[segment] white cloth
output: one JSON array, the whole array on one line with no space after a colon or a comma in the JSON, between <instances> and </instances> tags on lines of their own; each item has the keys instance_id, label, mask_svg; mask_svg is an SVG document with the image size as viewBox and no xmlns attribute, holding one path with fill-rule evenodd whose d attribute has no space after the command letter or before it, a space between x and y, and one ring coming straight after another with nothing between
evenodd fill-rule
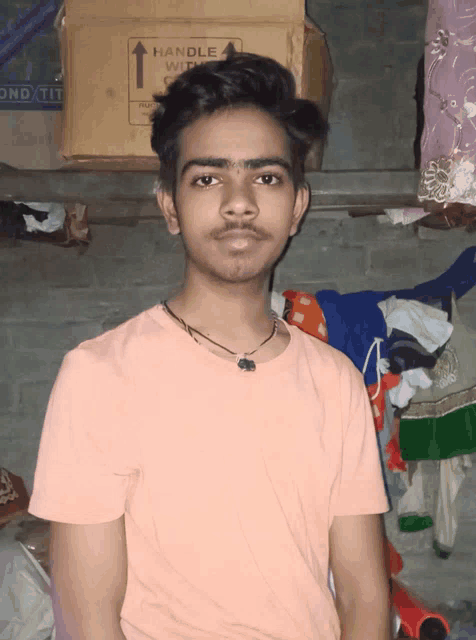
<instances>
[{"instance_id":1,"label":"white cloth","mask_svg":"<svg viewBox=\"0 0 476 640\"><path fill-rule=\"evenodd\" d=\"M448 313L414 300L397 299L395 295L377 304L384 316L387 327L387 336L390 336L393 328L407 333L416 338L427 351L431 353L448 341L453 331L453 325L447 321Z\"/></svg>"},{"instance_id":2,"label":"white cloth","mask_svg":"<svg viewBox=\"0 0 476 640\"><path fill-rule=\"evenodd\" d=\"M467 454L446 459L440 460L440 482L436 515L435 528L435 537L438 542L443 548L452 549L454 545L457 530L459 513L456 503L456 497L466 476L465 472L465 468L472 467L470 456Z\"/></svg>"},{"instance_id":3,"label":"white cloth","mask_svg":"<svg viewBox=\"0 0 476 640\"><path fill-rule=\"evenodd\" d=\"M400 223L406 225L414 222L424 217L428 216L430 212L426 212L423 208L407 208L403 209L384 209L384 212L394 225Z\"/></svg>"},{"instance_id":4,"label":"white cloth","mask_svg":"<svg viewBox=\"0 0 476 640\"><path fill-rule=\"evenodd\" d=\"M400 381L398 385L388 391L389 397L392 405L402 408L407 405L420 388L427 389L432 385L432 381L422 368L418 368L413 370L403 371L400 375Z\"/></svg>"},{"instance_id":5,"label":"white cloth","mask_svg":"<svg viewBox=\"0 0 476 640\"><path fill-rule=\"evenodd\" d=\"M5 527L0 535L0 640L45 640L50 637L54 640L56 635L50 589L51 584L49 577L34 557L21 542L15 541L14 536L17 527Z\"/></svg>"},{"instance_id":6,"label":"white cloth","mask_svg":"<svg viewBox=\"0 0 476 640\"><path fill-rule=\"evenodd\" d=\"M401 516L408 514L423 516L425 512L423 481L423 473L421 461L411 463L413 467L416 463L416 469L412 476L410 467L407 471L401 473L401 477L407 488L407 490L403 497L398 501L397 510L398 515ZM407 461L407 467L411 466Z\"/></svg>"},{"instance_id":7,"label":"white cloth","mask_svg":"<svg viewBox=\"0 0 476 640\"><path fill-rule=\"evenodd\" d=\"M457 495L466 476L465 468L472 467L471 457L467 454L439 461L440 478L435 519L434 520L434 538L444 550L451 551L454 546L458 525L459 510L456 501ZM414 514L421 516L425 515L424 486L423 470L421 461L407 463L408 471L401 473L401 477L407 488L405 495L398 501L397 512L399 516ZM413 473L416 464L416 469Z\"/></svg>"},{"instance_id":8,"label":"white cloth","mask_svg":"<svg viewBox=\"0 0 476 640\"><path fill-rule=\"evenodd\" d=\"M398 501L397 512L399 516L403 516L409 514L422 516L425 515L425 495L423 489L423 470L421 464L421 459L417 462L407 463L408 471L401 471L401 478L407 488L404 496ZM412 475L412 472L416 464L416 469Z\"/></svg>"},{"instance_id":9,"label":"white cloth","mask_svg":"<svg viewBox=\"0 0 476 640\"><path fill-rule=\"evenodd\" d=\"M23 217L25 219L27 232L40 231L51 233L62 228L63 227L66 214L64 204L55 203L16 202L16 204L24 204L33 209L42 212L48 213L48 217L42 222L38 221L33 215L24 214Z\"/></svg>"}]
</instances>

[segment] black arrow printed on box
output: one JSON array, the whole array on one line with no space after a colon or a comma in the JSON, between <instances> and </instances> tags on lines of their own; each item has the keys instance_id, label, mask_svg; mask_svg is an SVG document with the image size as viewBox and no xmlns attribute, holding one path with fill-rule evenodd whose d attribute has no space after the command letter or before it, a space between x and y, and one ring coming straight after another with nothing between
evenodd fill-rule
<instances>
[{"instance_id":1,"label":"black arrow printed on box","mask_svg":"<svg viewBox=\"0 0 476 640\"><path fill-rule=\"evenodd\" d=\"M144 85L143 62L143 56L148 53L140 41L139 41L132 53L136 55L137 67L137 89L142 89Z\"/></svg>"},{"instance_id":2,"label":"black arrow printed on box","mask_svg":"<svg viewBox=\"0 0 476 640\"><path fill-rule=\"evenodd\" d=\"M223 50L222 55L228 56L231 53L236 53L236 50L232 42L229 42L226 48Z\"/></svg>"}]
</instances>

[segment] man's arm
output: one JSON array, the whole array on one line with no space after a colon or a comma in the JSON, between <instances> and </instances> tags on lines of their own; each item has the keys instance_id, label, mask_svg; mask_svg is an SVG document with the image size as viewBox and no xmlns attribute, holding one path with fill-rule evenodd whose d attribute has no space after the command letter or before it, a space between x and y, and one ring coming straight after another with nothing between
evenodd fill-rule
<instances>
[{"instance_id":1,"label":"man's arm","mask_svg":"<svg viewBox=\"0 0 476 640\"><path fill-rule=\"evenodd\" d=\"M126 640L120 626L120 613L125 595L127 579L127 556L125 536L124 516L112 522L92 525L79 525L51 522L50 543L50 556L52 587L52 600L57 640L90 640L100 638L104 640Z\"/></svg>"},{"instance_id":2,"label":"man's arm","mask_svg":"<svg viewBox=\"0 0 476 640\"><path fill-rule=\"evenodd\" d=\"M333 573L336 596L336 606L341 624L342 640L392 640L391 624L390 575L386 563L384 549L384 532L382 515L367 515L335 516L329 534L330 567Z\"/></svg>"}]
</instances>

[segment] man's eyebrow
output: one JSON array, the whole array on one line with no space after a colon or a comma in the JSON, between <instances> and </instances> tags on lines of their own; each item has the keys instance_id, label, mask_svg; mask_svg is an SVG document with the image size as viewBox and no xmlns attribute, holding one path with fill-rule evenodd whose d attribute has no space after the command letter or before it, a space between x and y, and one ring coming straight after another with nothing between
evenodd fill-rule
<instances>
[{"instance_id":1,"label":"man's eyebrow","mask_svg":"<svg viewBox=\"0 0 476 640\"><path fill-rule=\"evenodd\" d=\"M195 158L186 162L181 171L181 179L189 169L194 166L220 168L243 167L246 169L258 169L269 166L276 165L282 167L287 173L289 178L292 178L292 169L290 163L280 156L274 156L270 157L262 157L250 159L235 163L231 160L226 158L208 157Z\"/></svg>"}]
</instances>

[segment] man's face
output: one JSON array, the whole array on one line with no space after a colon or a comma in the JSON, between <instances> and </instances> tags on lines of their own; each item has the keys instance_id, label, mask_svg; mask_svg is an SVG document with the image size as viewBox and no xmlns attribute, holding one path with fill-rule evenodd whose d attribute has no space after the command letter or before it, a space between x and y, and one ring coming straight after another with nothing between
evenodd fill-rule
<instances>
[{"instance_id":1,"label":"man's face","mask_svg":"<svg viewBox=\"0 0 476 640\"><path fill-rule=\"evenodd\" d=\"M162 192L158 192L158 203L166 218L169 230L173 234L181 233L187 257L187 268L189 275L193 269L221 282L237 283L249 281L260 276L269 274L282 252L290 235L294 235L307 206L309 197L307 188L294 192L291 171L291 158L285 131L269 116L256 108L242 107L201 118L182 131L177 171L176 210L170 196Z\"/></svg>"}]
</instances>

